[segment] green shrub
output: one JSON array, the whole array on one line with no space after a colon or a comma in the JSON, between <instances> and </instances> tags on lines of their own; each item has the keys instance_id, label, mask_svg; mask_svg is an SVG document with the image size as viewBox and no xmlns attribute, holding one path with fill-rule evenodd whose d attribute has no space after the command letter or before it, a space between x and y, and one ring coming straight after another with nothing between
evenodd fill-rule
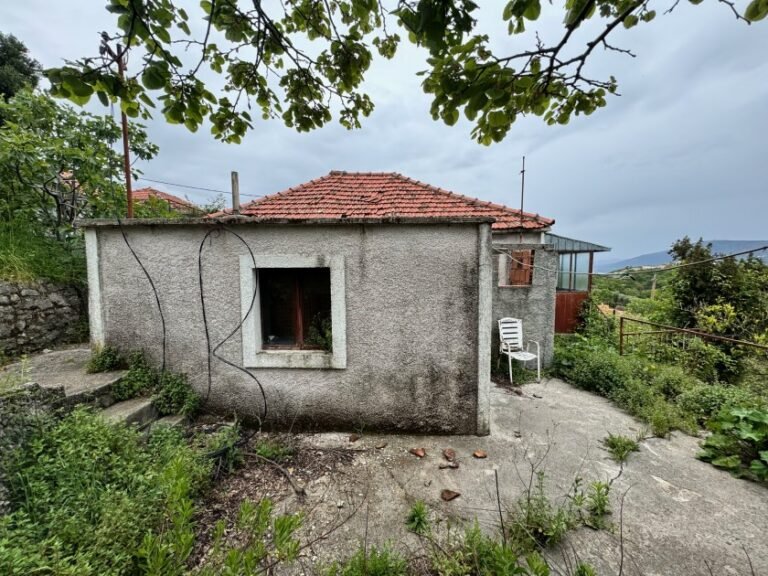
<instances>
[{"instance_id":1,"label":"green shrub","mask_svg":"<svg viewBox=\"0 0 768 576\"><path fill-rule=\"evenodd\" d=\"M164 372L159 375L152 400L160 415L179 414L189 416L195 413L199 407L201 401L200 397L191 386L188 381L186 375L169 372Z\"/></svg>"},{"instance_id":2,"label":"green shrub","mask_svg":"<svg viewBox=\"0 0 768 576\"><path fill-rule=\"evenodd\" d=\"M554 367L555 373L578 387L607 396L615 389L620 389L631 376L631 371L625 360L614 350L604 345L590 341L580 336L558 340Z\"/></svg>"},{"instance_id":3,"label":"green shrub","mask_svg":"<svg viewBox=\"0 0 768 576\"><path fill-rule=\"evenodd\" d=\"M188 501L204 483L209 473L209 465L187 446L178 432L168 429L159 430L146 443L138 432L129 427L109 424L90 410L77 409L57 423L33 437L26 446L16 452L9 465L8 483L13 511L0 521L0 572L13 576L40 573L71 575L119 575L136 573L138 562L137 551L145 533L162 523L174 485L180 482L185 486Z\"/></svg>"},{"instance_id":4,"label":"green shrub","mask_svg":"<svg viewBox=\"0 0 768 576\"><path fill-rule=\"evenodd\" d=\"M524 495L517 503L515 511L511 514L508 532L511 549L518 553L526 553L558 543L570 529L574 528L578 522L578 503L569 498L564 505L558 506L553 504L545 494L545 477L543 472L537 472L534 486L529 486ZM576 484L574 492L579 488Z\"/></svg>"},{"instance_id":5,"label":"green shrub","mask_svg":"<svg viewBox=\"0 0 768 576\"><path fill-rule=\"evenodd\" d=\"M122 379L112 387L112 395L117 401L130 399L138 396L152 394L153 404L161 415L178 414L189 416L197 411L201 403L201 399L188 382L186 375L175 373L169 371L163 372L156 370L151 366L143 352L137 351L130 355L128 363L129 369Z\"/></svg>"},{"instance_id":6,"label":"green shrub","mask_svg":"<svg viewBox=\"0 0 768 576\"><path fill-rule=\"evenodd\" d=\"M115 400L120 401L151 393L156 385L157 375L155 371L150 366L143 352L134 352L130 354L128 361L128 370L121 380L113 386L111 392Z\"/></svg>"},{"instance_id":7,"label":"green shrub","mask_svg":"<svg viewBox=\"0 0 768 576\"><path fill-rule=\"evenodd\" d=\"M244 458L243 452L238 444L240 440L240 425L236 422L232 425L222 426L213 434L207 437L202 445L206 453L216 458L216 471L217 475L223 471L227 473L231 473L243 464Z\"/></svg>"},{"instance_id":8,"label":"green shrub","mask_svg":"<svg viewBox=\"0 0 768 576\"><path fill-rule=\"evenodd\" d=\"M611 513L609 496L610 494L610 483L597 481L590 484L585 499L585 505L587 516L583 523L595 529L606 529L608 525L605 517Z\"/></svg>"},{"instance_id":9,"label":"green shrub","mask_svg":"<svg viewBox=\"0 0 768 576\"><path fill-rule=\"evenodd\" d=\"M687 390L678 396L676 401L681 410L693 416L699 424L703 425L714 415L718 413L722 408L740 405L750 405L755 404L759 401L747 390L734 386L716 384L712 385L701 384Z\"/></svg>"},{"instance_id":10,"label":"green shrub","mask_svg":"<svg viewBox=\"0 0 768 576\"><path fill-rule=\"evenodd\" d=\"M760 481L768 481L768 410L743 407L724 408L719 414L708 422L708 428L714 433L701 444L703 449L698 456L702 460L709 462L715 466L729 471L737 476Z\"/></svg>"},{"instance_id":11,"label":"green shrub","mask_svg":"<svg viewBox=\"0 0 768 576\"><path fill-rule=\"evenodd\" d=\"M609 451L613 460L620 463L626 461L631 452L639 451L639 446L637 441L631 438L621 435L616 435L609 433L602 441L603 446Z\"/></svg>"},{"instance_id":12,"label":"green shrub","mask_svg":"<svg viewBox=\"0 0 768 576\"><path fill-rule=\"evenodd\" d=\"M325 576L405 576L407 572L407 563L404 557L386 547L380 548L374 546L369 549L361 548L350 558L342 563L334 563L325 572Z\"/></svg>"},{"instance_id":13,"label":"green shrub","mask_svg":"<svg viewBox=\"0 0 768 576\"><path fill-rule=\"evenodd\" d=\"M679 367L655 363L636 357L620 356L617 351L601 341L591 340L578 335L574 337L556 339L555 364L555 373L576 386L608 397L625 410L650 424L655 435L664 437L674 428L692 432L695 428L695 420L672 402L680 394L702 383Z\"/></svg>"},{"instance_id":14,"label":"green shrub","mask_svg":"<svg viewBox=\"0 0 768 576\"><path fill-rule=\"evenodd\" d=\"M95 348L86 367L86 373L97 373L117 370L125 367L125 362L117 349L109 346Z\"/></svg>"},{"instance_id":15,"label":"green shrub","mask_svg":"<svg viewBox=\"0 0 768 576\"><path fill-rule=\"evenodd\" d=\"M406 524L408 530L420 535L426 534L429 530L429 522L426 504L421 500L417 500L412 506L407 517Z\"/></svg>"}]
</instances>

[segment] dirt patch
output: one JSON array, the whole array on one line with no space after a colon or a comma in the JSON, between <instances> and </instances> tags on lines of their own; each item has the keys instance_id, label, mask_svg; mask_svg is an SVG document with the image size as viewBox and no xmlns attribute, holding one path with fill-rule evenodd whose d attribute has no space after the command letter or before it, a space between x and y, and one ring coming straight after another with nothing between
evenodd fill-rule
<instances>
[{"instance_id":1,"label":"dirt patch","mask_svg":"<svg viewBox=\"0 0 768 576\"><path fill-rule=\"evenodd\" d=\"M228 524L234 522L243 501L259 502L264 499L271 499L276 505L291 500L291 506L282 506L293 511L305 500L304 490L309 484L350 465L362 451L354 448L326 448L314 446L302 435L253 433L246 430L243 436L249 440L241 447L243 463L230 473L222 469L218 470L218 478L215 485L198 505L195 523L198 528L195 550L191 558L191 565L200 565L209 552L213 532L217 522L222 519ZM279 447L289 453L274 460L274 464L259 456L259 448L265 445ZM210 433L220 425L203 423L196 426L197 430Z\"/></svg>"}]
</instances>

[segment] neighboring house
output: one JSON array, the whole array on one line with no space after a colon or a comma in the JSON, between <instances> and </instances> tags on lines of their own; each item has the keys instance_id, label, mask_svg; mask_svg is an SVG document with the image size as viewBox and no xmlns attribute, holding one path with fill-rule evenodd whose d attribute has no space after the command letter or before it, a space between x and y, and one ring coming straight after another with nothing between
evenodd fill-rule
<instances>
[{"instance_id":1,"label":"neighboring house","mask_svg":"<svg viewBox=\"0 0 768 576\"><path fill-rule=\"evenodd\" d=\"M599 252L611 251L608 247L551 234L547 234L545 240L559 255L555 318L555 333L573 333L578 325L581 307L591 291L594 265L594 253Z\"/></svg>"},{"instance_id":2,"label":"neighboring house","mask_svg":"<svg viewBox=\"0 0 768 576\"><path fill-rule=\"evenodd\" d=\"M133 190L133 200L137 203L158 202L166 205L169 210L182 214L189 215L198 215L202 214L201 209L193 203L187 200L171 194L149 187Z\"/></svg>"},{"instance_id":3,"label":"neighboring house","mask_svg":"<svg viewBox=\"0 0 768 576\"><path fill-rule=\"evenodd\" d=\"M211 408L236 412L240 417L256 419L262 416L263 402L255 376L265 389L269 422L285 426L485 434L489 432L490 367L498 317L522 317L527 337L541 340L546 361L552 354L557 256L544 237L554 220L452 193L396 174L332 172L326 176L248 204L238 213L222 212L203 219L122 221L88 221L81 224L86 228L92 340L126 350L142 348L160 362L163 337L155 296L141 268L133 262L127 241L153 280L164 316L168 368L188 374Z\"/></svg>"}]
</instances>

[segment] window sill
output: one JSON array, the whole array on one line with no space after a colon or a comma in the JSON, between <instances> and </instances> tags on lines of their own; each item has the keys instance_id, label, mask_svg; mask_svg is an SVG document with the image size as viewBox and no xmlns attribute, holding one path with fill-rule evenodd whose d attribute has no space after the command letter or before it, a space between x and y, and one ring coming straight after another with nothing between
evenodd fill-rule
<instances>
[{"instance_id":1,"label":"window sill","mask_svg":"<svg viewBox=\"0 0 768 576\"><path fill-rule=\"evenodd\" d=\"M254 355L247 364L247 368L283 368L306 369L344 369L347 365L337 355L321 350L276 350L261 350Z\"/></svg>"}]
</instances>

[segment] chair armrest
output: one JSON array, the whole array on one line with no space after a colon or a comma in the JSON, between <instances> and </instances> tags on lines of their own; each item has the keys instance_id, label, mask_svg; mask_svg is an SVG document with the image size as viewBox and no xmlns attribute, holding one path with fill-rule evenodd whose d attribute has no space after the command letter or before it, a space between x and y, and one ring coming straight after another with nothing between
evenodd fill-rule
<instances>
[{"instance_id":1,"label":"chair armrest","mask_svg":"<svg viewBox=\"0 0 768 576\"><path fill-rule=\"evenodd\" d=\"M540 356L540 344L538 341L532 340L530 340L528 341L527 350L529 350L531 342L532 343L536 345L537 352L537 356Z\"/></svg>"}]
</instances>

